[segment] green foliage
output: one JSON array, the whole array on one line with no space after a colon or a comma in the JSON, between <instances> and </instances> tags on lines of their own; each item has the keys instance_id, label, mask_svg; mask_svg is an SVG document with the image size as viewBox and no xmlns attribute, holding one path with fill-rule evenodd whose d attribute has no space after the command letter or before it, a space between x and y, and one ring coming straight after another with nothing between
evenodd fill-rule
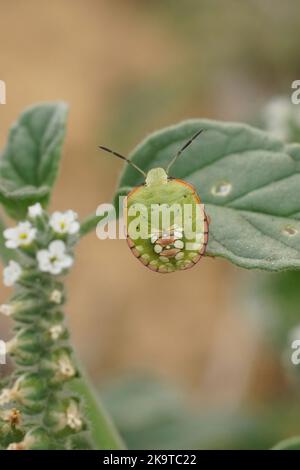
<instances>
[{"instance_id":1,"label":"green foliage","mask_svg":"<svg viewBox=\"0 0 300 470\"><path fill-rule=\"evenodd\" d=\"M288 402L269 399L264 403L263 407L253 407L250 412L242 408L232 409L207 407L201 403L192 406L188 398L172 384L147 374L135 373L131 375L121 376L116 380L109 382L101 393L105 403L120 431L131 449L268 449L288 435L297 434L299 427L299 409L297 398L293 399L289 397Z\"/></svg>"},{"instance_id":2,"label":"green foliage","mask_svg":"<svg viewBox=\"0 0 300 470\"><path fill-rule=\"evenodd\" d=\"M246 125L205 120L191 120L169 128L164 129L150 136L136 148L132 155L132 160L145 171L158 166L166 167L171 158L185 141L202 127L205 131L177 161L173 167L170 176L183 179L193 184L206 207L206 212L211 218L208 254L223 257L244 268L259 268L271 271L300 268L300 144L286 145L281 141L267 133ZM125 194L133 187L143 182L141 175L128 165L121 178L116 196Z\"/></svg>"},{"instance_id":3,"label":"green foliage","mask_svg":"<svg viewBox=\"0 0 300 470\"><path fill-rule=\"evenodd\" d=\"M6 265L13 259L17 260L21 271L20 277L14 282L14 292L8 304L1 305L1 313L11 316L15 323L15 336L7 342L7 351L15 362L15 371L0 384L0 449L62 449L95 447L100 448L122 448L123 444L106 414L94 397L91 386L86 379L82 379L75 363L62 308L65 301L64 284L56 279L56 273L45 273L38 265L38 253L47 251L50 242L58 238L63 241L70 256L73 251L74 244L80 239L76 234L57 234L49 222L49 215L38 206L39 215L31 216L28 207L38 202L44 206L48 203L58 170L65 129L67 106L63 103L37 105L24 112L11 130L7 145L0 159L0 203L13 219L28 218L27 222L35 231L34 242L27 246L11 249L6 248L3 233L5 227L0 219L0 256ZM88 221L85 225L86 232L91 229ZM84 402L84 413L81 407Z\"/></svg>"},{"instance_id":4,"label":"green foliage","mask_svg":"<svg viewBox=\"0 0 300 470\"><path fill-rule=\"evenodd\" d=\"M62 144L64 139L67 114L67 106L62 102L36 105L25 111L11 129L6 147L1 155L0 166L0 200L8 214L17 219L24 218L28 206L38 202L46 206L49 200L52 187L57 175L61 153Z\"/></svg>"},{"instance_id":5,"label":"green foliage","mask_svg":"<svg viewBox=\"0 0 300 470\"><path fill-rule=\"evenodd\" d=\"M273 450L300 450L300 437L298 436L294 437L292 437L284 440L280 442L275 446L274 445Z\"/></svg>"},{"instance_id":6,"label":"green foliage","mask_svg":"<svg viewBox=\"0 0 300 470\"><path fill-rule=\"evenodd\" d=\"M201 128L206 130L178 160L172 169L171 176L186 180L195 186L211 219L208 254L223 257L244 268L260 268L270 271L299 269L300 262L300 144L286 144L267 133L245 125L194 119L161 131L146 139L133 153L133 161L146 171L154 167L166 167L171 158L185 141ZM50 275L39 272L35 263L35 250L14 251L24 271L10 302L12 320L16 322L16 336L9 342L11 355L15 361L16 370L2 390L2 403L16 405L22 414L21 425L15 419L15 408L3 408L0 414L0 439L3 447L35 449L85 447L94 442L98 448L116 449L124 447L109 418L99 404L90 386L78 370L70 345L62 308L65 301L64 286ZM16 219L24 218L30 205L39 202L46 207L57 175L64 134L67 109L63 103L38 105L24 112L12 129L0 162L0 201L9 215ZM176 417L174 424L163 429L157 429L155 434L161 444L164 434L169 437L179 429L185 430L178 440L184 439L187 428L194 437L200 419ZM143 182L141 176L129 165L123 173L117 194L127 194L131 188ZM43 212L45 219L35 221L39 248L46 248L53 235L45 221L49 217ZM89 233L99 220L99 216L89 216L81 226L79 236ZM2 238L0 252L6 263L11 258ZM274 448L299 448L296 438ZM66 242L71 253L76 240L70 237ZM201 439L192 441L197 448L205 438L201 428ZM59 290L61 299L54 301L50 295ZM82 409L79 397L84 397ZM89 432L76 433L87 428ZM84 413L80 420L80 407ZM1 231L5 228L0 224Z\"/></svg>"}]
</instances>

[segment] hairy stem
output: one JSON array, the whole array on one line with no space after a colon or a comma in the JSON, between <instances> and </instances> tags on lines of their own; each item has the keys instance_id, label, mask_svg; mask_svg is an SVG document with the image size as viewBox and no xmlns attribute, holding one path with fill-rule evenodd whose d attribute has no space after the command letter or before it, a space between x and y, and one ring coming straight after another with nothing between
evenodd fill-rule
<instances>
[{"instance_id":1,"label":"hairy stem","mask_svg":"<svg viewBox=\"0 0 300 470\"><path fill-rule=\"evenodd\" d=\"M5 263L13 258L17 259L21 273L15 285L15 291L9 303L1 306L1 313L13 316L16 334L7 344L9 352L14 358L16 365L15 371L0 392L0 438L2 448L19 449L33 449L72 448L77 434L86 429L96 449L123 449L124 445L109 417L97 398L95 393L85 374L77 366L68 338L68 333L61 310L65 300L64 285L56 279L56 273L48 272L44 273L39 270L38 255L49 250L52 242L64 247L66 259L73 257L73 246L79 238L72 235L64 238L64 242L53 241L54 234L49 227L49 217L44 213L41 217L31 221L34 225L36 232L36 239L30 249L7 250L4 246L4 238L0 246L0 255ZM0 223L3 234L4 225Z\"/></svg>"}]
</instances>

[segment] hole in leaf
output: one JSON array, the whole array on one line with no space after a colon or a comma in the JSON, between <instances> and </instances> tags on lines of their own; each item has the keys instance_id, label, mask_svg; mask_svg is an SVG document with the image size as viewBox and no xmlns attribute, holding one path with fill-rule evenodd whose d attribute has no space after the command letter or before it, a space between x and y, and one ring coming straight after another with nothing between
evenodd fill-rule
<instances>
[{"instance_id":1,"label":"hole in leaf","mask_svg":"<svg viewBox=\"0 0 300 470\"><path fill-rule=\"evenodd\" d=\"M218 196L224 197L228 195L231 191L232 189L232 185L228 182L224 182L224 181L218 183L212 187L211 192L213 195Z\"/></svg>"},{"instance_id":2,"label":"hole in leaf","mask_svg":"<svg viewBox=\"0 0 300 470\"><path fill-rule=\"evenodd\" d=\"M284 234L288 236L295 236L298 232L298 230L292 226L290 225L288 225L284 227L282 231L283 233Z\"/></svg>"}]
</instances>

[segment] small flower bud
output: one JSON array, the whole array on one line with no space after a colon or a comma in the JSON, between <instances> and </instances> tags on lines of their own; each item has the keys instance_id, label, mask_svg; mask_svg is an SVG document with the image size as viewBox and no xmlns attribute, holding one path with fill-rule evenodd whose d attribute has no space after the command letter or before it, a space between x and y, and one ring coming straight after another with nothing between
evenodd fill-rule
<instances>
[{"instance_id":1,"label":"small flower bud","mask_svg":"<svg viewBox=\"0 0 300 470\"><path fill-rule=\"evenodd\" d=\"M37 427L27 432L22 441L18 442L10 443L6 450L46 450L52 448L50 438L46 430L41 427Z\"/></svg>"},{"instance_id":2,"label":"small flower bud","mask_svg":"<svg viewBox=\"0 0 300 470\"><path fill-rule=\"evenodd\" d=\"M65 330L62 324L53 324L49 329L49 333L50 337L54 342L61 338L63 335Z\"/></svg>"},{"instance_id":3,"label":"small flower bud","mask_svg":"<svg viewBox=\"0 0 300 470\"><path fill-rule=\"evenodd\" d=\"M41 336L41 343L44 348L54 345L58 343L58 341L62 341L66 340L69 336L68 331L66 327L63 322L64 317L61 311L56 311L44 316L39 323L40 327L44 330Z\"/></svg>"},{"instance_id":4,"label":"small flower bud","mask_svg":"<svg viewBox=\"0 0 300 470\"><path fill-rule=\"evenodd\" d=\"M53 400L49 402L48 408L45 415L44 420L45 425L50 426L57 435L63 436L81 431L85 428L85 424L82 416L80 411L79 400L77 397L72 397L70 398L66 398L62 400Z\"/></svg>"},{"instance_id":5,"label":"small flower bud","mask_svg":"<svg viewBox=\"0 0 300 470\"><path fill-rule=\"evenodd\" d=\"M12 389L7 388L3 388L0 394L0 406L6 405L7 404L13 400L13 396L11 390Z\"/></svg>"},{"instance_id":6,"label":"small flower bud","mask_svg":"<svg viewBox=\"0 0 300 470\"><path fill-rule=\"evenodd\" d=\"M5 314L12 317L12 318L17 319L27 314L28 310L31 314L31 306L33 307L32 303L28 301L24 301L14 300L9 304L5 304L1 306L1 313Z\"/></svg>"},{"instance_id":7,"label":"small flower bud","mask_svg":"<svg viewBox=\"0 0 300 470\"><path fill-rule=\"evenodd\" d=\"M21 413L19 409L13 408L6 408L0 411L0 437L1 445L5 447L11 442L17 442L23 439L24 431L21 426Z\"/></svg>"},{"instance_id":8,"label":"small flower bud","mask_svg":"<svg viewBox=\"0 0 300 470\"><path fill-rule=\"evenodd\" d=\"M16 427L20 425L21 421L21 411L16 408L10 408L12 409L8 409L0 410L0 420L1 420L10 425L10 427Z\"/></svg>"},{"instance_id":9,"label":"small flower bud","mask_svg":"<svg viewBox=\"0 0 300 470\"><path fill-rule=\"evenodd\" d=\"M6 404L12 402L17 402L23 407L28 414L35 413L39 413L43 409L44 405L43 401L47 395L47 388L44 380L38 373L26 373L18 377L12 388L3 390L0 396L0 405Z\"/></svg>"},{"instance_id":10,"label":"small flower bud","mask_svg":"<svg viewBox=\"0 0 300 470\"><path fill-rule=\"evenodd\" d=\"M33 219L42 215L43 211L42 207L40 203L37 203L33 205L28 207L28 216Z\"/></svg>"},{"instance_id":11,"label":"small flower bud","mask_svg":"<svg viewBox=\"0 0 300 470\"><path fill-rule=\"evenodd\" d=\"M53 374L52 383L60 383L71 379L75 377L77 373L75 366L74 366L70 356L71 356L70 350L67 348L62 348L57 350L47 357L42 363L42 368L47 371Z\"/></svg>"},{"instance_id":12,"label":"small flower bud","mask_svg":"<svg viewBox=\"0 0 300 470\"><path fill-rule=\"evenodd\" d=\"M63 380L67 380L72 378L76 375L76 370L70 358L67 354L60 356L57 361L57 376Z\"/></svg>"},{"instance_id":13,"label":"small flower bud","mask_svg":"<svg viewBox=\"0 0 300 470\"><path fill-rule=\"evenodd\" d=\"M14 312L14 308L12 304L1 304L0 307L0 313L1 313L6 316L11 316Z\"/></svg>"},{"instance_id":14,"label":"small flower bud","mask_svg":"<svg viewBox=\"0 0 300 470\"><path fill-rule=\"evenodd\" d=\"M6 343L6 349L8 353L12 355L17 363L22 365L29 366L35 364L40 354L41 346L40 341L41 339L34 328L23 328L19 330L16 336Z\"/></svg>"},{"instance_id":15,"label":"small flower bud","mask_svg":"<svg viewBox=\"0 0 300 470\"><path fill-rule=\"evenodd\" d=\"M51 293L49 297L50 301L55 304L61 304L63 299L63 295L61 291L57 289L54 289Z\"/></svg>"},{"instance_id":16,"label":"small flower bud","mask_svg":"<svg viewBox=\"0 0 300 470\"><path fill-rule=\"evenodd\" d=\"M44 406L43 400L46 398L48 391L44 379L37 373L27 373L19 378L19 390L18 394L20 402L25 406L28 412L31 411L34 413L36 413L42 410Z\"/></svg>"},{"instance_id":17,"label":"small flower bud","mask_svg":"<svg viewBox=\"0 0 300 470\"><path fill-rule=\"evenodd\" d=\"M28 297L23 299L16 296L14 300L9 304L10 308L9 312L13 319L20 322L25 323L32 323L33 319L38 315L40 315L42 311L44 311L46 307L46 303L41 300L42 299L32 297Z\"/></svg>"}]
</instances>

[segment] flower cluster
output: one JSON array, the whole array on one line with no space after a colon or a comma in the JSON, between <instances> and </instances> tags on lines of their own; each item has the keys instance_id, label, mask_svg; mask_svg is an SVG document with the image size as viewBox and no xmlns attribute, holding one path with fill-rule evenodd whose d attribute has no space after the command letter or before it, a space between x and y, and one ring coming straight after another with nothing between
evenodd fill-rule
<instances>
[{"instance_id":1,"label":"flower cluster","mask_svg":"<svg viewBox=\"0 0 300 470\"><path fill-rule=\"evenodd\" d=\"M38 269L42 272L47 272L54 275L59 275L65 270L71 267L73 263L73 257L68 254L68 236L75 235L79 232L80 225L77 219L77 214L71 210L64 212L54 212L48 220L40 204L38 203L28 208L28 216L30 220L20 222L16 227L7 229L3 232L6 247L12 249L20 249L29 250L33 245L36 252L36 260ZM21 278L23 269L18 262L11 260L3 273L4 286L12 286ZM37 223L38 219L42 220L47 226L43 229L49 232L50 239L48 245L43 247L43 241L40 236Z\"/></svg>"},{"instance_id":2,"label":"flower cluster","mask_svg":"<svg viewBox=\"0 0 300 470\"><path fill-rule=\"evenodd\" d=\"M14 255L2 272L4 285L15 289L9 303L0 305L0 313L13 318L16 323L15 336L6 343L6 350L14 360L16 365L16 373L11 378L11 382L0 390L0 447L12 450L60 448L65 437L85 429L85 423L81 413L80 399L69 392L66 384L79 375L73 357L72 349L68 342L68 333L61 308L65 301L64 286L57 276L66 272L74 262L73 247L79 238L80 225L75 211L55 212L49 216L38 203L29 207L27 220L18 223L16 227L7 229L3 232L6 247L12 250Z\"/></svg>"}]
</instances>

